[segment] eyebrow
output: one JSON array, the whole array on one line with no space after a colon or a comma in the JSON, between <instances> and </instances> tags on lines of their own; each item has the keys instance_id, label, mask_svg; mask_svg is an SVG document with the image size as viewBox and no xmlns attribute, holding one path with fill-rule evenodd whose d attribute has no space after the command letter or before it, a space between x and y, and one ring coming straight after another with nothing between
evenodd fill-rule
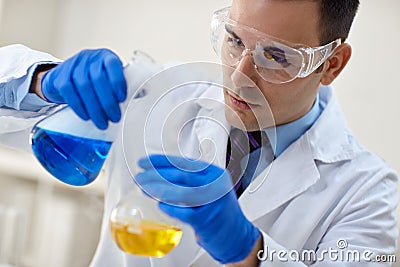
<instances>
[{"instance_id":1,"label":"eyebrow","mask_svg":"<svg viewBox=\"0 0 400 267\"><path fill-rule=\"evenodd\" d=\"M233 36L234 38L241 39L229 26L230 25L225 25L225 30Z\"/></svg>"}]
</instances>

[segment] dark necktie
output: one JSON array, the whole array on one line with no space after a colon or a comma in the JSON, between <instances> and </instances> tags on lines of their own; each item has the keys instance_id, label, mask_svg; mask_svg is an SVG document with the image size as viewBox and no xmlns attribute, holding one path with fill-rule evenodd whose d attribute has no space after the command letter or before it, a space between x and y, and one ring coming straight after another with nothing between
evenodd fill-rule
<instances>
[{"instance_id":1,"label":"dark necktie","mask_svg":"<svg viewBox=\"0 0 400 267\"><path fill-rule=\"evenodd\" d=\"M247 132L243 131L235 128L236 129L231 130L230 135L228 139L226 163L227 169L231 173L232 180L235 185L235 190L238 197L243 193L244 189L242 185L242 179L244 171L241 167L241 162L244 157L257 149L261 146L261 131Z\"/></svg>"}]
</instances>

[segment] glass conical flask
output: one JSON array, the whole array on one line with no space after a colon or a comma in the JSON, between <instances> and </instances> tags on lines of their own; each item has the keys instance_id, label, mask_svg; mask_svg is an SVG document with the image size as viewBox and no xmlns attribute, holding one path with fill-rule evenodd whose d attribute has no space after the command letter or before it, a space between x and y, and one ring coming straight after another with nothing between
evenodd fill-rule
<instances>
[{"instance_id":1,"label":"glass conical flask","mask_svg":"<svg viewBox=\"0 0 400 267\"><path fill-rule=\"evenodd\" d=\"M177 221L161 212L157 206L157 202L141 193L131 193L124 197L116 206L113 210L110 217L110 228L113 240L121 250L127 253L142 256L159 258L163 257L174 249L180 242L182 235L182 231Z\"/></svg>"},{"instance_id":2,"label":"glass conical flask","mask_svg":"<svg viewBox=\"0 0 400 267\"><path fill-rule=\"evenodd\" d=\"M66 106L35 124L31 132L31 145L35 156L46 170L59 180L70 185L79 186L86 185L92 182L98 175L102 167L110 149L113 141L120 128L120 123L109 123L109 127L105 130L100 130L90 121L84 121L77 116L70 107ZM139 98L145 95L143 92L138 90L143 81L156 72L159 68L152 59L142 52L135 50L133 60L124 67L124 72L128 86L128 95L127 99L133 98ZM134 79L126 73L135 73ZM126 108L126 104L121 105L122 112Z\"/></svg>"},{"instance_id":3,"label":"glass conical flask","mask_svg":"<svg viewBox=\"0 0 400 267\"><path fill-rule=\"evenodd\" d=\"M114 136L117 129L117 125L110 125L106 131L102 131L98 129L89 121L84 121L79 118L70 107L65 107L36 124L31 131L31 143L34 154L45 169L62 182L72 185L79 186L86 185L92 182L98 175L101 169L111 147Z\"/></svg>"},{"instance_id":4,"label":"glass conical flask","mask_svg":"<svg viewBox=\"0 0 400 267\"><path fill-rule=\"evenodd\" d=\"M208 78L212 75L205 75L199 82L198 75L200 69L203 73L209 71L213 74L220 71L220 66L215 64L200 63L193 64L173 66L158 73L143 83L139 91L147 91L146 97L138 101L134 98L128 105L124 119L122 134L122 140L125 162L131 176L125 178L131 180L133 187L126 196L122 197L111 213L109 222L112 238L119 248L126 253L150 258L150 262L154 262L152 258L161 258L172 252L180 242L183 235L182 225L176 220L163 213L156 204L159 199L146 190L136 179L136 174L142 171L137 162L143 156L155 153L162 153L176 155L180 154L179 138L176 131L187 124L182 120L183 125L175 124L179 121L179 114L183 112L181 108L169 104L170 100L181 94L186 93L201 84L210 82L201 80ZM185 103L192 106L197 98ZM159 112L160 107L166 107L163 112ZM179 85L188 83L188 86L180 87ZM173 110L177 112L168 113ZM146 191L144 195L141 190ZM128 188L124 188L125 193Z\"/></svg>"}]
</instances>

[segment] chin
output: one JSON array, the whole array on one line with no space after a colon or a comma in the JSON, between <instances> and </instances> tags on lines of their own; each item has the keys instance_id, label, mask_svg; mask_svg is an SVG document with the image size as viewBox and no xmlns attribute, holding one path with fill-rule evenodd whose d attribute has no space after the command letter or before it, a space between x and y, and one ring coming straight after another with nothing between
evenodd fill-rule
<instances>
[{"instance_id":1,"label":"chin","mask_svg":"<svg viewBox=\"0 0 400 267\"><path fill-rule=\"evenodd\" d=\"M246 131L255 131L263 128L257 121L252 113L253 112L246 112L235 110L231 107L227 105L225 107L225 115L226 119L233 127ZM247 114L247 113L251 113L252 114Z\"/></svg>"},{"instance_id":2,"label":"chin","mask_svg":"<svg viewBox=\"0 0 400 267\"><path fill-rule=\"evenodd\" d=\"M234 106L228 105L230 104L225 104L225 117L228 122L234 127L242 130L249 131L255 131L267 128L274 127L275 123L273 116L270 112L265 111L265 109L253 110L247 111L239 110Z\"/></svg>"}]
</instances>

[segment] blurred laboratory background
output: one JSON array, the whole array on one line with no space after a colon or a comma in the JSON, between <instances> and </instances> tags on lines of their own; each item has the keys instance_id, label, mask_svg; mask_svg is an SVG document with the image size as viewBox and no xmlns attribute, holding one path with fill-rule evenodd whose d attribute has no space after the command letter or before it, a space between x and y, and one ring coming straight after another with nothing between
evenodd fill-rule
<instances>
[{"instance_id":1,"label":"blurred laboratory background","mask_svg":"<svg viewBox=\"0 0 400 267\"><path fill-rule=\"evenodd\" d=\"M125 62L129 61L133 51L139 49L146 52L159 62L204 60L209 61L219 61L211 49L209 41L209 24L213 10L229 5L229 0L200 1L196 0L121 0L115 1L97 0L0 0L0 46L18 43L50 53L61 59L65 59L82 49L106 47L115 51ZM88 266L97 244L102 216L105 185L104 177L100 177L91 185L81 188L66 186L58 182L45 172L30 154L5 147L0 147L0 266L47 267L79 267ZM400 53L398 49L400 41L400 0L363 0L348 41L353 46L353 56L345 71L333 85L352 129L365 146L374 151L400 172L400 159L398 155L400 148L400 98L399 73Z\"/></svg>"}]
</instances>

